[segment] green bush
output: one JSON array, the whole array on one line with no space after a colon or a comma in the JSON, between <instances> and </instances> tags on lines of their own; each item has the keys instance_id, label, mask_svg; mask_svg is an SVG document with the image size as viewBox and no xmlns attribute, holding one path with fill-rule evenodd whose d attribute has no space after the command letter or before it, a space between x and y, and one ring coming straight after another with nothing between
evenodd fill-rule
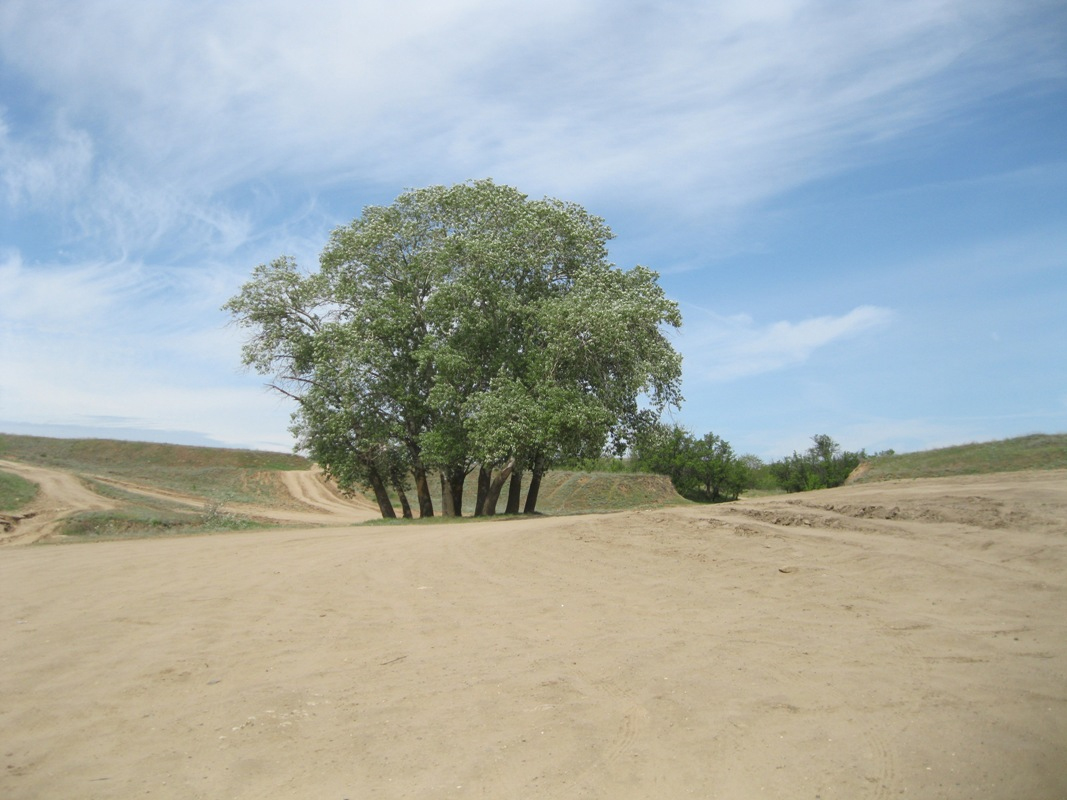
<instances>
[{"instance_id":1,"label":"green bush","mask_svg":"<svg viewBox=\"0 0 1067 800\"><path fill-rule=\"evenodd\" d=\"M828 435L821 434L812 437L813 445L802 454L794 452L791 457L772 463L769 467L780 488L788 492L796 492L830 488L842 485L855 468L867 457L864 451L856 452L842 451L839 445Z\"/></svg>"}]
</instances>

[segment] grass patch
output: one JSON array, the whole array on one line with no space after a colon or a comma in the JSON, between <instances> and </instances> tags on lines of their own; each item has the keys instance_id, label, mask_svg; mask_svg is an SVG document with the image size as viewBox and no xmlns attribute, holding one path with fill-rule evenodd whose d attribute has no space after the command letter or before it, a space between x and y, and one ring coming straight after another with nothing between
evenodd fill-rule
<instances>
[{"instance_id":1,"label":"grass patch","mask_svg":"<svg viewBox=\"0 0 1067 800\"><path fill-rule=\"evenodd\" d=\"M280 471L308 469L312 464L306 459L287 453L187 446L99 439L68 439L0 434L0 457L17 459L26 463L61 469L84 475L100 475L200 497L219 503L275 503L288 497L276 474Z\"/></svg>"},{"instance_id":2,"label":"grass patch","mask_svg":"<svg viewBox=\"0 0 1067 800\"><path fill-rule=\"evenodd\" d=\"M19 509L34 499L38 492L38 485L15 474L0 471L0 511L13 511Z\"/></svg>"},{"instance_id":3,"label":"grass patch","mask_svg":"<svg viewBox=\"0 0 1067 800\"><path fill-rule=\"evenodd\" d=\"M161 499L151 498L97 481L85 481L95 493L123 503L122 508L78 513L65 518L61 522L57 533L70 538L103 540L141 538L163 535L189 535L276 527L266 523L223 511L218 503L208 502L199 510L182 504Z\"/></svg>"},{"instance_id":4,"label":"grass patch","mask_svg":"<svg viewBox=\"0 0 1067 800\"><path fill-rule=\"evenodd\" d=\"M448 517L441 515L435 508L435 517L423 519L416 516L412 519L404 519L399 517L395 519L377 518L358 523L359 527L423 525L458 524L474 524L495 521L516 521L537 519L542 514L526 515L513 515L499 514L492 516L479 516Z\"/></svg>"},{"instance_id":5,"label":"grass patch","mask_svg":"<svg viewBox=\"0 0 1067 800\"><path fill-rule=\"evenodd\" d=\"M536 514L557 515L605 512L686 504L690 502L678 495L668 477L641 473L583 472L552 470L543 476L538 497ZM464 489L463 519L506 519L510 516L502 513L507 503L508 485L504 486L497 506L498 514L492 517L473 517L477 490L477 470L467 476ZM431 481L431 492L436 516L425 521L457 521L457 518L439 516L443 505L440 493L439 481ZM531 475L527 472L523 477L520 508L524 505ZM365 524L404 524L403 520L376 520ZM414 513L418 516L417 501L413 488L409 493ZM399 516L400 506L393 496L395 508Z\"/></svg>"},{"instance_id":6,"label":"grass patch","mask_svg":"<svg viewBox=\"0 0 1067 800\"><path fill-rule=\"evenodd\" d=\"M1028 470L1067 469L1067 434L1048 435L1036 434L1027 436L984 443L974 443L920 452L877 457L861 465L860 472L852 482L861 483L890 480L956 476Z\"/></svg>"},{"instance_id":7,"label":"grass patch","mask_svg":"<svg viewBox=\"0 0 1067 800\"><path fill-rule=\"evenodd\" d=\"M0 456L48 466L59 467L73 471L81 471L108 465L121 466L141 466L150 465L175 468L194 468L217 467L258 470L278 470L307 469L311 464L304 458L286 453L99 439L65 439L7 434L0 434Z\"/></svg>"},{"instance_id":8,"label":"grass patch","mask_svg":"<svg viewBox=\"0 0 1067 800\"><path fill-rule=\"evenodd\" d=\"M200 512L188 512L140 506L128 506L116 510L84 512L70 516L61 521L58 532L63 536L81 539L107 540L149 537L163 535L190 535L266 528L271 526L262 522L222 512L210 505Z\"/></svg>"},{"instance_id":9,"label":"grass patch","mask_svg":"<svg viewBox=\"0 0 1067 800\"><path fill-rule=\"evenodd\" d=\"M688 504L675 490L668 477L641 473L585 472L548 472L543 478L538 501L538 512L555 515L614 511Z\"/></svg>"}]
</instances>

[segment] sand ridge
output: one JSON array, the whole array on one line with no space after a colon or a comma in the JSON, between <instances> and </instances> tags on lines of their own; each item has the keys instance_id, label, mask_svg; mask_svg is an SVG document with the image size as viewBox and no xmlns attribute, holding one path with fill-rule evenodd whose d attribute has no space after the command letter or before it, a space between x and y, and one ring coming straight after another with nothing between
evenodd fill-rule
<instances>
[{"instance_id":1,"label":"sand ridge","mask_svg":"<svg viewBox=\"0 0 1067 800\"><path fill-rule=\"evenodd\" d=\"M866 485L723 505L457 525L292 530L2 550L0 556L0 722L5 733L0 797L327 798L674 798L1058 798L1067 794L1067 473L1060 471Z\"/></svg>"}]
</instances>

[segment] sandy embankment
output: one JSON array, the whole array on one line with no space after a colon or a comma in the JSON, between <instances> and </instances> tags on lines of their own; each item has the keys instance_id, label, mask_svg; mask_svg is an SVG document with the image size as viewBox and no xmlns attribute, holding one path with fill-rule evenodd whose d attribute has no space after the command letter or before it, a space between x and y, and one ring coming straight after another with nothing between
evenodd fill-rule
<instances>
[{"instance_id":1,"label":"sandy embankment","mask_svg":"<svg viewBox=\"0 0 1067 800\"><path fill-rule=\"evenodd\" d=\"M1067 472L1047 472L855 487L706 508L446 526L321 529L45 547L0 550L0 710L3 739L0 796L104 798L508 798L1063 798L1067 789Z\"/></svg>"}]
</instances>

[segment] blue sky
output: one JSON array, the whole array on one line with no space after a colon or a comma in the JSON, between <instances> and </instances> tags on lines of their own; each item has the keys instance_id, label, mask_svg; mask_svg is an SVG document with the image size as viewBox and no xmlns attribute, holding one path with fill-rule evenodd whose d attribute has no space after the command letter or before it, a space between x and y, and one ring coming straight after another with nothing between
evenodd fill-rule
<instances>
[{"instance_id":1,"label":"blue sky","mask_svg":"<svg viewBox=\"0 0 1067 800\"><path fill-rule=\"evenodd\" d=\"M849 449L906 451L1067 428L1067 6L1057 0L741 1L659 2L352 0L152 0L5 0L0 6L0 431L290 449L289 405L240 368L240 336L219 309L258 265L286 253L312 269L331 229L408 188L488 177L528 193L579 202L614 228L613 261L654 267L686 320L674 343L684 357L686 403L673 417L697 433L715 431L741 451L772 459L806 447L812 434L828 433Z\"/></svg>"}]
</instances>

